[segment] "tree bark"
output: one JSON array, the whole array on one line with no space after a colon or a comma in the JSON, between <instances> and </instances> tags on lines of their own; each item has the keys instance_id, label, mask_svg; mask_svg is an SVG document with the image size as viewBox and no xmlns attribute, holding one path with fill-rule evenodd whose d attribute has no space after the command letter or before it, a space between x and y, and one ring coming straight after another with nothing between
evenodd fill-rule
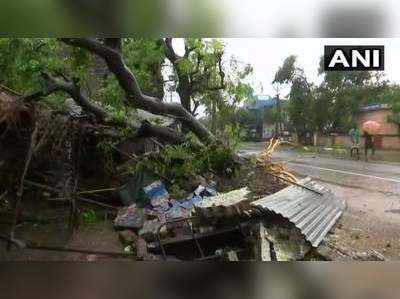
<instances>
[{"instance_id":1,"label":"tree bark","mask_svg":"<svg viewBox=\"0 0 400 299\"><path fill-rule=\"evenodd\" d=\"M130 104L136 108L142 109L157 115L169 116L177 119L181 122L183 126L187 128L191 131L204 143L214 142L215 138L211 132L180 104L170 103L165 103L156 98L143 94L139 85L134 75L125 63L121 51L115 48L110 47L96 39L82 38L77 39L62 39L63 42L70 45L86 49L91 52L103 58L111 72L113 73L126 94Z\"/></svg>"},{"instance_id":2,"label":"tree bark","mask_svg":"<svg viewBox=\"0 0 400 299\"><path fill-rule=\"evenodd\" d=\"M211 72L205 70L200 74L202 58L201 56L195 56L197 60L197 67L190 72L185 72L180 69L179 62L183 59L189 59L190 54L194 49L188 47L185 41L185 52L183 56L179 56L174 50L172 44L172 38L167 38L163 40L165 54L167 58L171 63L178 78L178 81L176 90L180 98L180 101L183 107L193 115L195 115L199 102L195 103L195 93L204 93L208 91L213 91L220 90L225 88L225 74L222 65L222 59L223 53L218 53L217 56L220 81L216 86L210 86L210 82ZM194 101L194 106L192 109L192 104Z\"/></svg>"},{"instance_id":3,"label":"tree bark","mask_svg":"<svg viewBox=\"0 0 400 299\"><path fill-rule=\"evenodd\" d=\"M180 71L178 63L179 59L186 58L189 54L187 48L184 57L178 56L174 50L172 44L172 38L166 38L164 41L164 48L167 59L171 62L172 66L178 77L177 88L176 90L180 98L180 101L182 105L187 111L191 112L191 97L192 91L189 74L186 74Z\"/></svg>"},{"instance_id":4,"label":"tree bark","mask_svg":"<svg viewBox=\"0 0 400 299\"><path fill-rule=\"evenodd\" d=\"M57 91L63 91L70 95L78 105L80 105L85 112L93 113L100 122L106 124L117 125L113 120L112 116L108 112L98 105L97 105L81 93L80 88L74 82L54 77L44 73L43 76L46 80L47 84L44 88L33 93L32 94L21 97L20 100L27 101L33 101L39 98L47 96ZM185 142L186 140L185 136L167 127L160 127L152 125L145 120L138 129L128 122L124 123L123 126L132 128L136 130L134 137L156 137L173 144L179 144Z\"/></svg>"}]
</instances>

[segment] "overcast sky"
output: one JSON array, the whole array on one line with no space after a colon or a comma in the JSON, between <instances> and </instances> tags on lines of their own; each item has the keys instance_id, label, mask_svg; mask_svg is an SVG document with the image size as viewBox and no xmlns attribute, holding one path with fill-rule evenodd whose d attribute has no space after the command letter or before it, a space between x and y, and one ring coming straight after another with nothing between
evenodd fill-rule
<instances>
[{"instance_id":1,"label":"overcast sky","mask_svg":"<svg viewBox=\"0 0 400 299\"><path fill-rule=\"evenodd\" d=\"M277 70L288 56L293 55L297 55L297 65L304 69L307 79L311 82L318 84L322 81L323 77L318 75L318 69L320 57L323 56L324 45L385 45L385 78L393 82L400 83L400 38L386 39L335 39L313 38L228 38L222 40L226 47L226 58L233 55L240 61L244 63L250 63L254 69L254 74L251 79L257 94L275 95L275 91L271 83ZM174 39L174 46L178 53L183 51L183 39ZM281 96L285 96L289 92L288 88L282 90Z\"/></svg>"},{"instance_id":2,"label":"overcast sky","mask_svg":"<svg viewBox=\"0 0 400 299\"><path fill-rule=\"evenodd\" d=\"M399 20L400 14L400 2L396 0L286 0L275 1L254 0L219 0L216 5L225 18L225 36L262 37L359 37L385 37L400 36Z\"/></svg>"},{"instance_id":3,"label":"overcast sky","mask_svg":"<svg viewBox=\"0 0 400 299\"><path fill-rule=\"evenodd\" d=\"M246 38L240 39L234 38L232 39L224 39L227 55L234 55L241 61L252 64L254 71L253 80L261 83L263 91L259 89L256 92L274 96L275 92L271 83L274 77L275 72L282 64L285 58L291 55L296 55L298 66L303 68L309 81L316 83L320 83L323 77L318 75L319 58L323 55L324 45L343 45L385 45L385 70L386 78L394 82L400 83L400 39L331 39L309 38L310 39L298 38L283 39L275 38Z\"/></svg>"}]
</instances>

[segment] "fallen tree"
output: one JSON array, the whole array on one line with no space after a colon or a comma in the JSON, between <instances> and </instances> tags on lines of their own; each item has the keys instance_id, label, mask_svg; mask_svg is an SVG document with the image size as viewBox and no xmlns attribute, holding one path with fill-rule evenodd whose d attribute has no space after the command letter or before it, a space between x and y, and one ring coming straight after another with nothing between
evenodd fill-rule
<instances>
[{"instance_id":1,"label":"fallen tree","mask_svg":"<svg viewBox=\"0 0 400 299\"><path fill-rule=\"evenodd\" d=\"M128 104L135 108L141 109L157 115L166 116L176 119L182 123L182 127L191 131L198 137L201 142L208 144L216 140L213 134L187 110L181 104L173 103L166 103L157 98L143 94L134 74L127 66L124 61L122 50L122 40L118 38L105 39L104 41L97 39L86 38L68 39L63 38L61 41L69 45L85 49L96 55L102 57L106 63L109 69L115 76L121 88L125 91Z\"/></svg>"},{"instance_id":2,"label":"fallen tree","mask_svg":"<svg viewBox=\"0 0 400 299\"><path fill-rule=\"evenodd\" d=\"M137 128L127 120L125 123L121 124L115 121L112 115L100 106L95 103L82 93L79 86L74 82L68 79L64 76L61 78L50 75L46 73L41 74L46 81L46 85L41 89L31 94L21 97L21 100L27 102L34 101L58 91L62 91L68 94L76 103L82 107L85 112L92 113L100 123L118 126L123 126L134 129L136 132L134 137L157 137L169 143L176 144L184 142L185 138L182 134L167 127L154 126L147 121L143 121L141 126Z\"/></svg>"},{"instance_id":3,"label":"fallen tree","mask_svg":"<svg viewBox=\"0 0 400 299\"><path fill-rule=\"evenodd\" d=\"M102 58L105 62L110 72L114 75L117 80L119 85L125 93L124 105L149 112L156 115L172 118L181 123L183 132L192 131L203 144L210 144L216 141L214 135L188 111L180 103L165 103L161 99L147 95L143 93L135 76L124 60L122 48L122 39L118 38L99 39L83 38L77 39L60 39L64 44L83 49ZM103 124L112 125L116 127L121 125L135 130L137 136L144 137L157 137L166 142L176 144L186 141L185 135L180 132L167 127L156 126L147 121L142 122L141 127L134 127L132 120L127 120L123 123L117 123L111 114L105 109L87 96L81 89L79 80L70 79L60 72L56 72L56 75L46 73L42 73L45 83L42 88L30 94L20 97L25 102L35 101L41 98L46 97L56 92L65 92L79 105L86 111L94 115L99 123Z\"/></svg>"}]
</instances>

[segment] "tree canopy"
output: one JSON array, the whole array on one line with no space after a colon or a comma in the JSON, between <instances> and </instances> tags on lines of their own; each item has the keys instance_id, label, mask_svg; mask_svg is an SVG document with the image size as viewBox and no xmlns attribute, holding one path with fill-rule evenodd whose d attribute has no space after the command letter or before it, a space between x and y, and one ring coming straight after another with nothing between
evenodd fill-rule
<instances>
[{"instance_id":1,"label":"tree canopy","mask_svg":"<svg viewBox=\"0 0 400 299\"><path fill-rule=\"evenodd\" d=\"M233 57L226 57L223 43L216 39L184 39L185 51L183 55L178 55L172 44L172 39L125 38L121 39L56 39L2 38L0 42L0 66L3 70L0 76L1 83L24 94L32 94L26 98L31 99L35 96L45 97L50 104L62 104L67 97L72 97L88 108L102 116L117 118L123 123L134 118L136 109L142 109L158 115L172 117L182 123L183 133L193 131L201 141L209 140L213 134L200 122L195 117L200 106L207 117L216 119L215 113L223 113L230 109L234 111L240 103L248 99L253 93L251 85L247 83L246 78L253 71L250 65L238 63ZM177 92L180 105L166 101L167 92Z\"/></svg>"},{"instance_id":2,"label":"tree canopy","mask_svg":"<svg viewBox=\"0 0 400 299\"><path fill-rule=\"evenodd\" d=\"M391 121L399 122L399 113L400 109L399 90L398 86L387 81L382 73L378 72L342 71L324 72L323 67L323 59L321 59L318 71L323 78L322 82L317 86L308 82L303 70L296 65L296 56L289 56L276 73L273 83L282 84L290 84L289 102L288 110L292 126L299 132L310 131L319 131L323 133L329 133L336 132L343 133L347 132L353 123L353 115L362 107L369 104L388 103L392 105L395 115Z\"/></svg>"}]
</instances>

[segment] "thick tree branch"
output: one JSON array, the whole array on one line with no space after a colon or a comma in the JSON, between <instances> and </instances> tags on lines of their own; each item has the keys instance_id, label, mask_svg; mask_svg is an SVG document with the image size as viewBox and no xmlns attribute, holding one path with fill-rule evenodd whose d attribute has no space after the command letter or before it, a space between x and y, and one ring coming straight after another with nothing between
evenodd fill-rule
<instances>
[{"instance_id":1,"label":"thick tree branch","mask_svg":"<svg viewBox=\"0 0 400 299\"><path fill-rule=\"evenodd\" d=\"M49 95L58 90L57 86L51 85L52 84L47 84L45 87L30 94L26 95L20 97L19 100L28 102L37 100L43 97L45 97Z\"/></svg>"},{"instance_id":2,"label":"thick tree branch","mask_svg":"<svg viewBox=\"0 0 400 299\"><path fill-rule=\"evenodd\" d=\"M173 65L180 57L175 52L172 45L172 38L166 38L164 41L164 45L165 53L168 59Z\"/></svg>"},{"instance_id":3,"label":"thick tree branch","mask_svg":"<svg viewBox=\"0 0 400 299\"><path fill-rule=\"evenodd\" d=\"M196 112L200 105L201 104L199 100L196 101L195 99L194 103L194 107L192 111L192 114L195 115L196 115Z\"/></svg>"},{"instance_id":4,"label":"thick tree branch","mask_svg":"<svg viewBox=\"0 0 400 299\"><path fill-rule=\"evenodd\" d=\"M122 39L120 38L106 38L104 42L106 46L107 46L116 50L121 53L122 51Z\"/></svg>"},{"instance_id":5,"label":"thick tree branch","mask_svg":"<svg viewBox=\"0 0 400 299\"><path fill-rule=\"evenodd\" d=\"M26 101L33 101L51 94L57 91L63 91L70 95L79 106L81 106L84 111L93 113L102 123L116 125L111 115L101 107L94 103L81 93L80 88L74 83L68 80L63 75L64 80L44 73L42 75L46 81L46 85L43 89L26 96L21 97L20 99ZM177 144L185 142L185 137L181 134L169 128L155 126L146 121L142 122L141 127L137 128L135 127L127 121L123 126L133 128L136 132L133 137L157 137L169 143Z\"/></svg>"},{"instance_id":6,"label":"thick tree branch","mask_svg":"<svg viewBox=\"0 0 400 299\"><path fill-rule=\"evenodd\" d=\"M185 42L185 53L183 57L179 56L174 50L172 44L172 38L167 38L163 41L164 43L164 51L166 56L171 63L178 77L177 92L180 98L181 105L188 111L191 112L191 99L192 89L191 78L189 74L182 72L179 66L179 61L183 58L187 58L189 54L189 50Z\"/></svg>"},{"instance_id":7,"label":"thick tree branch","mask_svg":"<svg viewBox=\"0 0 400 299\"><path fill-rule=\"evenodd\" d=\"M107 112L101 107L97 105L90 100L84 95L81 92L80 88L74 82L62 80L51 76L47 74L43 74L50 84L58 87L58 90L61 90L69 94L73 98L76 103L82 107L85 111L93 113L97 118L104 120L109 116Z\"/></svg>"},{"instance_id":8,"label":"thick tree branch","mask_svg":"<svg viewBox=\"0 0 400 299\"><path fill-rule=\"evenodd\" d=\"M64 43L86 49L93 53L102 57L110 70L116 77L121 87L122 87L126 94L130 104L134 107L142 109L158 115L168 115L177 118L203 142L213 142L215 138L206 127L193 117L193 115L180 105L171 103L164 103L156 98L148 96L142 93L141 89L134 75L126 65L124 61L121 53L97 40L82 38L77 39L61 39Z\"/></svg>"},{"instance_id":9,"label":"thick tree branch","mask_svg":"<svg viewBox=\"0 0 400 299\"><path fill-rule=\"evenodd\" d=\"M152 125L147 121L143 121L140 127L135 135L135 137L144 137L142 136L148 137L150 136L157 137L168 142L168 143L175 144L180 144L186 141L185 137L184 136L169 128L165 127L159 127Z\"/></svg>"},{"instance_id":10,"label":"thick tree branch","mask_svg":"<svg viewBox=\"0 0 400 299\"><path fill-rule=\"evenodd\" d=\"M42 73L42 77L46 80L46 86L42 89L35 92L29 95L21 97L21 100L26 101L31 101L36 100L42 97L45 97L57 91L63 91L69 94L73 98L75 102L79 105L87 112L91 112L98 118L103 120L107 118L108 114L105 110L91 101L85 96L81 92L79 87L72 81L66 80L65 76L62 76L64 79L57 78L46 73Z\"/></svg>"}]
</instances>

